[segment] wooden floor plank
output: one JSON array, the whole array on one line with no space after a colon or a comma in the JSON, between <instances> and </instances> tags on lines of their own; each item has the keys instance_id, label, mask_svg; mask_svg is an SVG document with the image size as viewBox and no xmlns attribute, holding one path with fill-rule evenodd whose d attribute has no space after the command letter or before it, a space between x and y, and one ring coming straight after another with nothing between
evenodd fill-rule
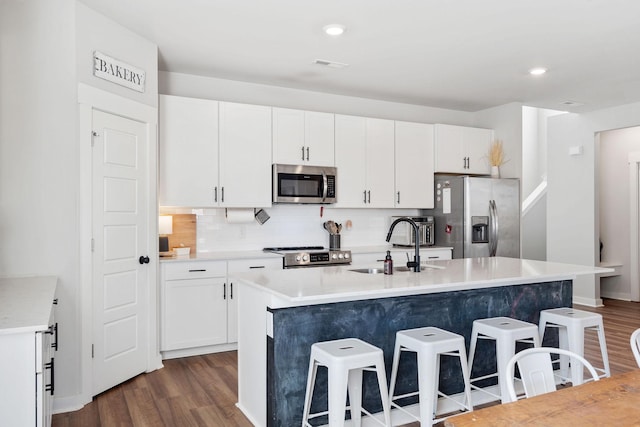
<instances>
[{"instance_id":1,"label":"wooden floor plank","mask_svg":"<svg viewBox=\"0 0 640 427\"><path fill-rule=\"evenodd\" d=\"M95 397L93 401L80 410L53 416L53 427L109 427L114 426L129 427L163 426L198 427L248 427L252 425L236 407L237 397L237 352L225 352L163 361L164 368L153 372L140 375ZM625 372L638 368L630 348L629 337L636 328L640 328L640 303L613 300L605 300L605 306L598 308L580 306L576 308L603 314L606 341L612 374ZM600 349L595 334L588 332L585 342L585 356L595 364L601 363ZM419 427L418 422L406 426Z\"/></svg>"}]
</instances>

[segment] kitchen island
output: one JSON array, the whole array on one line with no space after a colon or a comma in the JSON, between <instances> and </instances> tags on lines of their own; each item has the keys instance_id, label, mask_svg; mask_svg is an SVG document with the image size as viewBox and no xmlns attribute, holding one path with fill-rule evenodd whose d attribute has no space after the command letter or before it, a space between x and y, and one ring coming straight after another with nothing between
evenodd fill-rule
<instances>
[{"instance_id":1,"label":"kitchen island","mask_svg":"<svg viewBox=\"0 0 640 427\"><path fill-rule=\"evenodd\" d=\"M495 257L433 261L420 272L398 271L389 276L356 272L349 266L275 271L237 275L239 308L239 340L238 344L239 408L257 426L301 425L301 421L311 344L320 341L350 337L357 337L383 349L388 378L390 374L395 334L398 330L427 326L435 326L463 335L468 347L473 319L506 316L537 323L540 310L572 305L573 280L577 275L601 273L606 270L591 267L508 258ZM443 360L441 382L442 391L454 394L461 390L461 381L454 369ZM312 412L326 408L326 373L319 371ZM374 380L365 376L363 404L374 411L380 411ZM415 362L407 361L399 375L401 379L397 387L399 392L415 387L415 378L410 373ZM488 353L476 371L480 374L490 369L494 362L490 347L479 347L478 352ZM394 421L405 422L398 414L394 414Z\"/></svg>"}]
</instances>

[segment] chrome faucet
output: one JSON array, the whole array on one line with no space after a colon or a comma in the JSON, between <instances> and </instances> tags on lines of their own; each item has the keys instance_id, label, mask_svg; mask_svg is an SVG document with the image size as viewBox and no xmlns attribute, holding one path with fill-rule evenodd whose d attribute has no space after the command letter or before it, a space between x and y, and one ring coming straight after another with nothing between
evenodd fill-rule
<instances>
[{"instance_id":1,"label":"chrome faucet","mask_svg":"<svg viewBox=\"0 0 640 427\"><path fill-rule=\"evenodd\" d=\"M407 268L413 268L413 272L420 272L420 234L418 225L411 219L407 217L402 217L395 220L391 225L388 233L386 239L388 243L391 239L392 233L397 223L402 222L407 222L412 225L415 235L415 250L414 261L407 261Z\"/></svg>"}]
</instances>

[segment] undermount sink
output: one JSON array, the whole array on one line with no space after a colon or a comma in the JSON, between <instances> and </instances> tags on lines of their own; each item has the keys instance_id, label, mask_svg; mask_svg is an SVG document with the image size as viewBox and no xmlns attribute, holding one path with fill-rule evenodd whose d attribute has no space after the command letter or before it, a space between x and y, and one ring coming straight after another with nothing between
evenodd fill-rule
<instances>
[{"instance_id":1,"label":"undermount sink","mask_svg":"<svg viewBox=\"0 0 640 427\"><path fill-rule=\"evenodd\" d=\"M383 274L385 269L381 268L360 268L358 269L351 269L350 271L367 274Z\"/></svg>"},{"instance_id":2,"label":"undermount sink","mask_svg":"<svg viewBox=\"0 0 640 427\"><path fill-rule=\"evenodd\" d=\"M382 268L359 268L357 269L352 269L349 271L366 274L384 274L384 269ZM413 271L413 270L405 266L401 266L397 267L394 267L393 271L398 272L402 272Z\"/></svg>"},{"instance_id":3,"label":"undermount sink","mask_svg":"<svg viewBox=\"0 0 640 427\"><path fill-rule=\"evenodd\" d=\"M384 268L359 268L357 269L352 269L349 271L366 274L384 274ZM421 264L421 270L430 269L445 269L444 266L429 264ZM413 268L405 266L399 266L393 268L394 272L413 272Z\"/></svg>"}]
</instances>

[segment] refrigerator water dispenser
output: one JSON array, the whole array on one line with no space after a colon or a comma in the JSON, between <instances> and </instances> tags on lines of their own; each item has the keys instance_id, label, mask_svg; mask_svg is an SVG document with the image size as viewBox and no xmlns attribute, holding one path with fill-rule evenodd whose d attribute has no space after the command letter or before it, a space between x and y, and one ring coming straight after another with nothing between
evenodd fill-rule
<instances>
[{"instance_id":1,"label":"refrigerator water dispenser","mask_svg":"<svg viewBox=\"0 0 640 427\"><path fill-rule=\"evenodd\" d=\"M488 243L488 230L489 216L472 216L472 243Z\"/></svg>"}]
</instances>

